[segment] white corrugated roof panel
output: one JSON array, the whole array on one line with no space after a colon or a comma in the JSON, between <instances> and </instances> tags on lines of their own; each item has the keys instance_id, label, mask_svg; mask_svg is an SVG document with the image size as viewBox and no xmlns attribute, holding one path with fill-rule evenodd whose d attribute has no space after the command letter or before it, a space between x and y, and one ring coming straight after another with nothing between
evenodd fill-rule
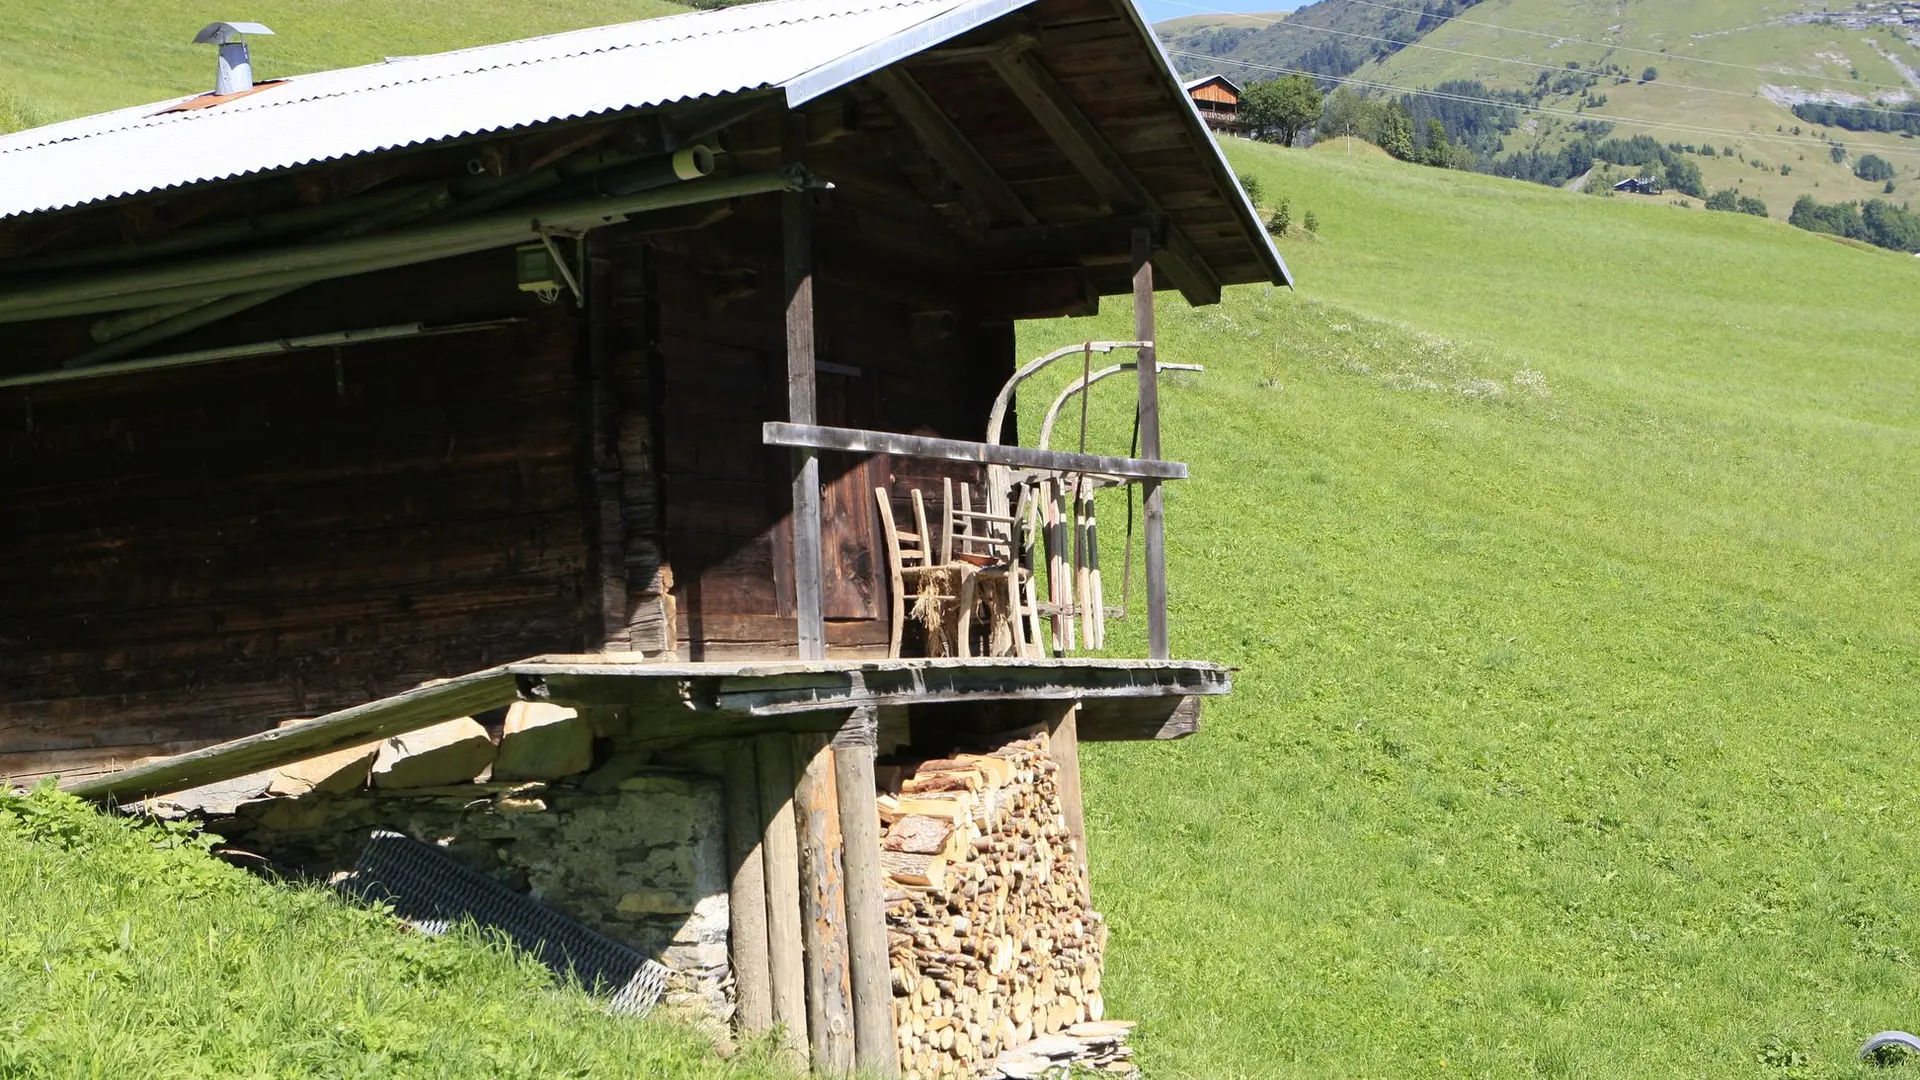
<instances>
[{"instance_id":1,"label":"white corrugated roof panel","mask_svg":"<svg viewBox=\"0 0 1920 1080\"><path fill-rule=\"evenodd\" d=\"M781 87L793 106L1024 5L1032 0L767 0L757 3L312 74L204 110L161 112L191 97L107 113L0 136L0 218L467 135L728 93Z\"/></svg>"}]
</instances>

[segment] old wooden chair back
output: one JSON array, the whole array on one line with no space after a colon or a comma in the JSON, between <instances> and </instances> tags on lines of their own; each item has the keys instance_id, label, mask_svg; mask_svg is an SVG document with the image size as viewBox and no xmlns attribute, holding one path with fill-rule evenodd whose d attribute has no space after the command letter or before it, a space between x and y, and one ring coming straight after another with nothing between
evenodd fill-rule
<instances>
[{"instance_id":1,"label":"old wooden chair back","mask_svg":"<svg viewBox=\"0 0 1920 1080\"><path fill-rule=\"evenodd\" d=\"M947 534L942 541L943 551L957 544L953 559L972 568L962 579L956 637L962 657L969 654L971 620L981 598L989 598L995 618L988 642L989 655L1005 651L1019 657L1040 655L1038 606L1029 558L1032 547L1032 532L1028 527L1033 495L1030 485L1021 485L1012 515L999 515L971 510L971 500L964 484L958 504L951 499L952 484L948 482Z\"/></svg>"},{"instance_id":2,"label":"old wooden chair back","mask_svg":"<svg viewBox=\"0 0 1920 1080\"><path fill-rule=\"evenodd\" d=\"M934 561L935 546L921 492L917 488L911 492L915 531L902 530L896 523L890 495L885 487L876 487L875 492L885 542L891 600L889 658L900 658L906 618L911 611L927 626L929 655L943 655L946 644L943 631L947 616L959 602L958 575L945 569L945 563Z\"/></svg>"}]
</instances>

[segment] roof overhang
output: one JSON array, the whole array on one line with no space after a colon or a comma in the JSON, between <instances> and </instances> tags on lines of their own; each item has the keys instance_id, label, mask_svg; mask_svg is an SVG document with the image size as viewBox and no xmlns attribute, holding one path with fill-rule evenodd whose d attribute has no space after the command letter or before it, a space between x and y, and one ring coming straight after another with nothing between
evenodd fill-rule
<instances>
[{"instance_id":1,"label":"roof overhang","mask_svg":"<svg viewBox=\"0 0 1920 1080\"><path fill-rule=\"evenodd\" d=\"M437 145L572 120L774 92L795 109L1000 20L1045 7L1058 0L766 0L760 3L298 77L270 93L196 110L170 111L187 99L76 120L0 137L0 229L63 210L113 204L160 192L209 187L303 166ZM1230 210L1236 226L1236 271L1221 281L1259 280L1291 285L1291 277L1222 152L1133 0L1109 0L1156 78L1166 89L1166 122L1180 126L1196 150L1193 166L1208 177L1216 206Z\"/></svg>"}]
</instances>

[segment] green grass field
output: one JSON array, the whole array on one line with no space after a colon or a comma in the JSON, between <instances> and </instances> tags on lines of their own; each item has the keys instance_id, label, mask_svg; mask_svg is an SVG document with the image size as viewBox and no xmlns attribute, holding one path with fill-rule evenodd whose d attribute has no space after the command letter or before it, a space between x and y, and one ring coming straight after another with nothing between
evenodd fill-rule
<instances>
[{"instance_id":1,"label":"green grass field","mask_svg":"<svg viewBox=\"0 0 1920 1080\"><path fill-rule=\"evenodd\" d=\"M1842 246L1769 221L1609 200L1368 158L1233 143L1235 163L1321 219L1322 239L1283 242L1301 291L1234 290L1219 308L1192 310L1162 294L1162 360L1206 363L1205 375L1168 377L1165 450L1194 469L1169 499L1175 653L1239 664L1236 694L1210 707L1201 736L1175 745L1100 745L1087 753L1095 897L1114 922L1109 1012L1140 1019L1148 1072L1159 1080L1276 1077L1817 1077L1865 1075L1853 1052L1875 1030L1920 1025L1920 800L1915 794L1920 575L1920 326L1910 316L1920 260ZM1027 326L1021 351L1131 332L1124 302L1097 319ZM1095 408L1094 446L1125 450L1125 393ZM1120 512L1107 508L1108 549L1119 547Z\"/></svg>"},{"instance_id":2,"label":"green grass field","mask_svg":"<svg viewBox=\"0 0 1920 1080\"><path fill-rule=\"evenodd\" d=\"M10 796L0 789L0 998L0 1076L11 1078L119 1077L538 1078L633 1076L742 1080L783 1076L758 1049L724 1062L691 1030L662 1022L608 1018L584 993L554 989L545 968L470 933L437 939L399 932L385 915L347 905L322 889L274 886L206 857L190 834L109 819L62 795Z\"/></svg>"},{"instance_id":3,"label":"green grass field","mask_svg":"<svg viewBox=\"0 0 1920 1080\"><path fill-rule=\"evenodd\" d=\"M1911 718L1920 704L1920 395L1919 260L1846 246L1769 221L1567 193L1326 149L1307 155L1234 142L1235 163L1321 220L1321 238L1283 241L1301 291L1235 288L1220 307L1191 311L1163 296L1162 359L1206 363L1205 375L1168 377L1165 448L1195 472L1169 496L1176 652L1240 665L1237 694L1210 707L1203 735L1178 745L1099 745L1086 751L1096 899L1114 923L1108 1011L1144 1021L1138 1040L1154 1080L1290 1077L1852 1077L1857 1044L1876 1029L1920 1026L1920 874ZM759 1076L763 1062L719 1063L683 1031L610 1023L521 964L474 941L419 942L313 892L270 887L102 819L7 803L0 839L0 1076L148 1075ZM167 4L136 20L101 2L3 7L14 29L0 48L0 114L47 119L199 89L212 57L184 43L207 15ZM648 0L553 9L264 2L244 13L282 31L259 47L262 76L646 14ZM1027 325L1021 351L1130 332L1124 302L1099 318ZM1118 391L1095 408L1094 448L1125 450ZM1138 621L1116 625L1116 654L1141 650ZM1118 547L1120 513L1107 508L1108 549Z\"/></svg>"},{"instance_id":4,"label":"green grass field","mask_svg":"<svg viewBox=\"0 0 1920 1080\"><path fill-rule=\"evenodd\" d=\"M258 80L375 62L386 56L426 53L677 13L687 9L666 0L575 0L563 6L526 0L420 0L404 5L367 0L250 0L242 13L187 0L132 3L127 0L64 0L58 3L0 0L0 128L0 132L212 89L214 49L190 44L199 28L218 18L263 22L277 33L251 41L255 75Z\"/></svg>"}]
</instances>

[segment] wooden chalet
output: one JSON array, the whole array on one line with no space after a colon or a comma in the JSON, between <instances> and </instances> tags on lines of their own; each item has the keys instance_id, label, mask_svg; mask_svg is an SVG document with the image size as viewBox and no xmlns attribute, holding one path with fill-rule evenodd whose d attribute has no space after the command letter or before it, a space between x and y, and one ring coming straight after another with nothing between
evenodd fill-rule
<instances>
[{"instance_id":1,"label":"wooden chalet","mask_svg":"<svg viewBox=\"0 0 1920 1080\"><path fill-rule=\"evenodd\" d=\"M1222 74L1213 74L1186 82L1182 87L1207 125L1216 129L1238 131L1244 126L1238 116L1238 107L1243 88Z\"/></svg>"},{"instance_id":2,"label":"wooden chalet","mask_svg":"<svg viewBox=\"0 0 1920 1080\"><path fill-rule=\"evenodd\" d=\"M1186 471L1162 458L1152 337L1155 289L1213 304L1226 284L1289 280L1204 123L1130 0L773 0L758 4L254 84L0 136L0 776L61 775L83 793L126 801L528 700L607 710L650 739L758 740L816 735L818 756L759 780L835 822L798 840L802 868L844 837L846 878L806 890L808 971L840 971L857 1025L845 1026L811 988L812 1027L782 998L756 1017L809 1031L818 1063L848 1063L891 1074L895 1057L870 1038L889 992L873 938L874 730L891 722L925 745L1042 719L1068 758L1075 740L1174 737L1193 730L1199 697L1229 690L1225 668L1171 658L1159 489ZM1091 659L1059 623L1063 603L1030 605L1011 649L984 636L965 659L907 633L889 539L963 483L1003 528L1064 477L1143 487L1150 657ZM1092 313L1103 295L1135 301L1138 339L1115 348L1141 398L1138 459L1011 446L1019 376L1014 321ZM765 875L794 874L792 818L766 820ZM244 26L215 32L225 79ZM827 762L841 802L805 784ZM1013 545L1014 580L1044 557Z\"/></svg>"}]
</instances>

